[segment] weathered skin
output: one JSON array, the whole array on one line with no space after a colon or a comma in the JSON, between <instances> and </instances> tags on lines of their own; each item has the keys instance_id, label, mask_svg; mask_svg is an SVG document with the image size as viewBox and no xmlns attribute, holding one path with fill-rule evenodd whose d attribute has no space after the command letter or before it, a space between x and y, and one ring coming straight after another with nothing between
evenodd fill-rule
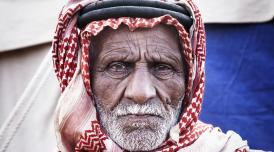
<instances>
[{"instance_id":1,"label":"weathered skin","mask_svg":"<svg viewBox=\"0 0 274 152\"><path fill-rule=\"evenodd\" d=\"M111 109L123 99L128 99L140 104L142 104L148 100L154 98L156 98L164 104L169 104L176 106L179 98L184 94L185 84L185 80L183 72L183 63L179 45L176 31L169 27L161 25L151 29L142 29L131 32L125 27L122 27L116 30L107 29L99 34L93 41L95 54L93 77L93 90L96 96L101 97L106 105L106 108ZM126 75L120 74L122 72L115 72L115 70L126 72ZM112 67L108 67L112 63ZM160 78L162 74L164 78Z\"/></svg>"},{"instance_id":2,"label":"weathered skin","mask_svg":"<svg viewBox=\"0 0 274 152\"><path fill-rule=\"evenodd\" d=\"M91 49L93 52L91 56L92 68L92 88L98 103L106 113L112 113L116 106L122 103L126 103L143 105L152 101L157 103L164 109L163 114L173 110L177 111L181 111L181 102L184 96L185 88L184 66L176 30L165 25L160 25L150 29L140 29L130 32L127 27L123 26L116 30L110 29L106 29L93 39ZM136 114L130 114L116 118L122 125L122 130L129 133L143 129L154 132L157 127L165 121L171 121L161 115L155 115L140 113ZM170 124L165 135L163 135L163 141L167 135L170 128L175 124ZM176 122L179 120L177 115Z\"/></svg>"}]
</instances>

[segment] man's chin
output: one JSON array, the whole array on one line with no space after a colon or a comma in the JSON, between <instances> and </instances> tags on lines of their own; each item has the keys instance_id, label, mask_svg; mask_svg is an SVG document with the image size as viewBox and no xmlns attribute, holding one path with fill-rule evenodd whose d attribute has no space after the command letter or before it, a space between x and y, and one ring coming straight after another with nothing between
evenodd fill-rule
<instances>
[{"instance_id":1,"label":"man's chin","mask_svg":"<svg viewBox=\"0 0 274 152\"><path fill-rule=\"evenodd\" d=\"M112 124L116 126L115 132L114 130L110 135L111 138L121 147L127 150L132 151L150 151L155 149L159 147L165 140L167 135L168 129L168 128L163 127L163 121L161 118L152 116L152 117L141 118L137 119L129 119L126 117L120 118L114 123Z\"/></svg>"},{"instance_id":2,"label":"man's chin","mask_svg":"<svg viewBox=\"0 0 274 152\"><path fill-rule=\"evenodd\" d=\"M155 149L159 147L164 141L166 137L165 136L163 133L159 133L159 131L154 129L153 130L151 126L140 124L142 125L138 124L139 126L140 127L132 126L128 126L123 128L122 130L123 130L119 137L114 137L117 144L125 149L129 151L150 151Z\"/></svg>"}]
</instances>

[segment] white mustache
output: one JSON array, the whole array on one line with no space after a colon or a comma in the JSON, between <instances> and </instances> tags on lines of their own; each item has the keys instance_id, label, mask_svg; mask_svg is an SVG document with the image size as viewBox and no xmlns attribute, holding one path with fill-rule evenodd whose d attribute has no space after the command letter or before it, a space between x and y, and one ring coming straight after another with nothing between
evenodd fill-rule
<instances>
[{"instance_id":1,"label":"white mustache","mask_svg":"<svg viewBox=\"0 0 274 152\"><path fill-rule=\"evenodd\" d=\"M134 115L140 114L143 115L154 115L163 117L162 112L163 114L163 109L157 104L148 104L140 105L136 104L132 104L130 105L118 105L114 110L114 114L117 116Z\"/></svg>"}]
</instances>

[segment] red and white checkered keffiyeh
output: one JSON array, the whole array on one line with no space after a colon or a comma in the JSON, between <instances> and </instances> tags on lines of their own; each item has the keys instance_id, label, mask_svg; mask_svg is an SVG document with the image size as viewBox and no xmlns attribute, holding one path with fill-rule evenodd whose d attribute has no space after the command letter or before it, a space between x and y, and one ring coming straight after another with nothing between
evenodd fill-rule
<instances>
[{"instance_id":1,"label":"red and white checkered keffiyeh","mask_svg":"<svg viewBox=\"0 0 274 152\"><path fill-rule=\"evenodd\" d=\"M152 28L158 24L166 24L174 27L177 29L181 43L183 47L182 51L187 62L188 74L188 85L185 93L186 95L184 100L185 106L183 113L179 122L176 126L171 129L170 136L161 146L157 151L176 151L193 143L205 131L212 127L198 121L204 92L205 72L205 37L204 26L199 11L191 0L180 0L175 2L185 5L191 10L194 21L189 33L185 30L183 25L179 23L176 19L168 15L149 19L125 17L90 22L82 31L76 26L77 14L84 6L96 0L89 0L75 1L71 0L63 9L59 17L59 21L57 25L54 40L52 45L53 49L53 61L56 74L60 83L63 97L61 97L58 104L56 124L58 143L60 151L122 151L101 129L96 116L96 110L93 104L93 99L91 89L89 70L89 49L91 37L95 36L99 33L106 27L110 27L116 29L122 24L127 25L132 32L138 28Z\"/></svg>"}]
</instances>

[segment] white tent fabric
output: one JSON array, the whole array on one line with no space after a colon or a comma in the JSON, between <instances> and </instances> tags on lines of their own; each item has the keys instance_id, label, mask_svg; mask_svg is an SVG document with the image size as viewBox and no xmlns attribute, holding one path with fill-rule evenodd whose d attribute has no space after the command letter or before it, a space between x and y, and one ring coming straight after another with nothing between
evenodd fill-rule
<instances>
[{"instance_id":1,"label":"white tent fabric","mask_svg":"<svg viewBox=\"0 0 274 152\"><path fill-rule=\"evenodd\" d=\"M16 152L56 151L56 146L53 123L54 110L60 94L58 83L53 71L51 56L49 49L51 44L49 43L52 38L57 20L58 14L64 4L65 0L50 0L38 1L30 0L26 1L20 0L15 0L11 1L3 0L0 3L0 15L1 19L0 30L1 34L0 41L0 126L0 152Z\"/></svg>"},{"instance_id":2,"label":"white tent fabric","mask_svg":"<svg viewBox=\"0 0 274 152\"><path fill-rule=\"evenodd\" d=\"M20 98L17 102L4 123L3 124L0 130L0 152L6 151L13 152L19 151L23 152L36 151L56 151L54 129L53 124L54 110L56 106L58 99L60 95L60 90L55 76L53 70L52 66L51 53L48 53L40 66L28 85Z\"/></svg>"},{"instance_id":3,"label":"white tent fabric","mask_svg":"<svg viewBox=\"0 0 274 152\"><path fill-rule=\"evenodd\" d=\"M0 0L0 16L1 20L0 31L1 35L0 40L0 52L11 50L19 49L25 47L36 45L48 42L50 42L53 36L54 31L57 20L58 14L62 8L66 0L26 0Z\"/></svg>"},{"instance_id":4,"label":"white tent fabric","mask_svg":"<svg viewBox=\"0 0 274 152\"><path fill-rule=\"evenodd\" d=\"M4 52L6 53L0 53L0 99L1 97L0 104L0 109L1 113L0 118L0 124L4 124L3 123L10 113L19 99L25 89L34 75L46 54L49 52L50 44L46 44L26 49L22 49L14 51Z\"/></svg>"},{"instance_id":5,"label":"white tent fabric","mask_svg":"<svg viewBox=\"0 0 274 152\"><path fill-rule=\"evenodd\" d=\"M53 126L53 117L56 104L60 94L58 83L53 71L51 57L49 50L50 44L54 30L58 14L66 0L44 0L40 1L30 0L14 0L10 1L6 0L0 1L0 13L1 21L0 30L1 34L0 41L0 108L0 152L17 152L56 151L55 140ZM232 23L261 22L273 19L274 15L274 0L229 0L196 0L202 12L205 22L212 23ZM42 65L39 64L43 60ZM40 44L47 43L43 45Z\"/></svg>"},{"instance_id":6,"label":"white tent fabric","mask_svg":"<svg viewBox=\"0 0 274 152\"><path fill-rule=\"evenodd\" d=\"M200 9L203 16L205 22L208 23L250 23L263 22L270 21L274 16L274 1L272 0L196 0L197 4Z\"/></svg>"}]
</instances>

